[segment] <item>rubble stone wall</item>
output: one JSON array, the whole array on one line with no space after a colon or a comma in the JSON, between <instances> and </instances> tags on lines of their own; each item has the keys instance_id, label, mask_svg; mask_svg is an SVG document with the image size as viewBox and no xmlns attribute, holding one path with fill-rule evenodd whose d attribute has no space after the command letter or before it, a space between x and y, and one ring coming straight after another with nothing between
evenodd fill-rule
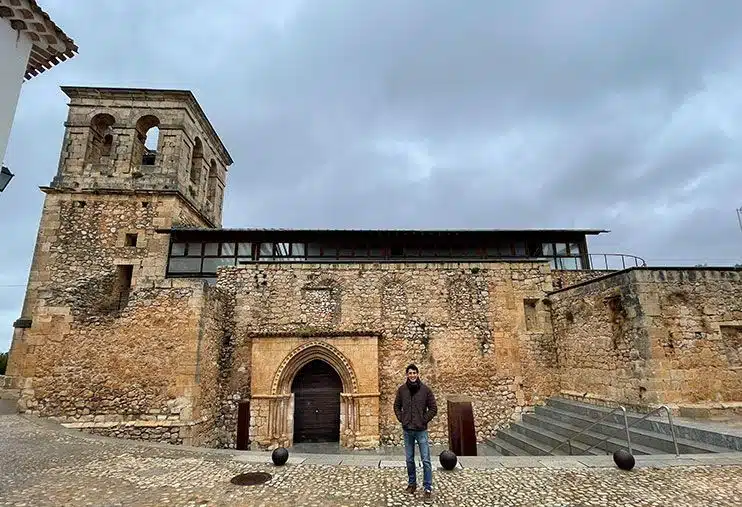
<instances>
[{"instance_id":1,"label":"rubble stone wall","mask_svg":"<svg viewBox=\"0 0 742 507\"><path fill-rule=\"evenodd\" d=\"M307 334L334 331L356 333L371 332L379 334L380 428L382 443L401 444L401 431L392 407L397 387L403 382L405 366L413 361L420 368L422 379L432 387L438 399L439 415L431 425L431 437L436 443L447 440L446 397L453 395L467 395L472 397L479 440L491 435L522 408L553 393L558 389L555 352L547 310L540 300L551 287L547 264L534 263L461 264L269 264L219 269L217 286L235 295L234 310L236 347L233 357L231 389L237 399L248 394L250 374L260 367L250 363L251 332ZM526 310L530 316L527 329Z\"/></svg>"},{"instance_id":2,"label":"rubble stone wall","mask_svg":"<svg viewBox=\"0 0 742 507\"><path fill-rule=\"evenodd\" d=\"M89 193L60 193L50 191L46 199L20 325L15 328L7 374L22 379L19 407L23 410L69 422L110 423L137 420L179 420L185 414L189 420L193 401L192 383L184 372L195 353L198 337L203 280L164 280L169 237L153 231L158 227L170 227L181 220L183 203L176 196L130 195L97 195ZM121 266L131 266L131 286L125 291Z\"/></svg>"},{"instance_id":3,"label":"rubble stone wall","mask_svg":"<svg viewBox=\"0 0 742 507\"><path fill-rule=\"evenodd\" d=\"M192 416L194 383L192 379L196 364L201 297L200 281L169 281L159 287L137 289L131 293L127 307L117 313L88 317L57 313L45 321L39 319L27 338L41 344L33 362L33 376L27 377L21 393L21 402L26 411L68 422L122 422L134 420L190 420Z\"/></svg>"},{"instance_id":4,"label":"rubble stone wall","mask_svg":"<svg viewBox=\"0 0 742 507\"><path fill-rule=\"evenodd\" d=\"M198 331L198 347L196 361L193 420L204 422L193 427L190 435L192 444L210 447L222 447L219 427L223 395L227 373L222 362L222 354L231 339L230 323L231 296L212 286L206 286L204 292L203 303Z\"/></svg>"}]
</instances>

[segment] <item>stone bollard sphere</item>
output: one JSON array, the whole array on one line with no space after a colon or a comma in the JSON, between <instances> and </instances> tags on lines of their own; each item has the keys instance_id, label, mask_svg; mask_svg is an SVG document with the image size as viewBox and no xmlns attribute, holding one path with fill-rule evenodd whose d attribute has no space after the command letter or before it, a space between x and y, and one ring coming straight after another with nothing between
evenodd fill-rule
<instances>
[{"instance_id":1,"label":"stone bollard sphere","mask_svg":"<svg viewBox=\"0 0 742 507\"><path fill-rule=\"evenodd\" d=\"M453 470L457 463L457 456L452 451L448 450L444 450L439 456L439 460L442 467L446 470Z\"/></svg>"},{"instance_id":2,"label":"stone bollard sphere","mask_svg":"<svg viewBox=\"0 0 742 507\"><path fill-rule=\"evenodd\" d=\"M284 465L287 461L289 457L289 453L287 449L283 447L280 447L275 449L272 453L271 458L275 466L280 466Z\"/></svg>"},{"instance_id":3,"label":"stone bollard sphere","mask_svg":"<svg viewBox=\"0 0 742 507\"><path fill-rule=\"evenodd\" d=\"M635 459L633 455L624 449L619 449L613 453L613 457L614 461L618 467L623 470L630 470L634 467L635 463Z\"/></svg>"}]
</instances>

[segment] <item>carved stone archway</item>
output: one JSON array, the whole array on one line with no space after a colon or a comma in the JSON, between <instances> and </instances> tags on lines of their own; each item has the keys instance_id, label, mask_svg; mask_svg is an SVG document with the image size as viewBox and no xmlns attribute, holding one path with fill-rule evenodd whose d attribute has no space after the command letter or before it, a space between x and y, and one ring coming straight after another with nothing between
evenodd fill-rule
<instances>
[{"instance_id":1,"label":"carved stone archway","mask_svg":"<svg viewBox=\"0 0 742 507\"><path fill-rule=\"evenodd\" d=\"M291 384L295 376L305 365L314 360L321 360L332 366L341 378L343 385L343 393L349 394L358 392L358 383L352 366L346 357L335 347L327 342L319 341L313 341L302 344L285 357L278 369L274 378L271 390L271 395L288 394L291 390Z\"/></svg>"},{"instance_id":2,"label":"carved stone archway","mask_svg":"<svg viewBox=\"0 0 742 507\"><path fill-rule=\"evenodd\" d=\"M345 335L341 333L326 336L304 337L287 333L283 335L267 335L253 336L251 351L253 373L251 377L250 439L259 448L289 447L293 444L295 401L291 386L298 373L312 361L319 360L331 366L339 376L342 383L342 391L340 395L340 444L345 447L376 447L379 440L378 344L376 335Z\"/></svg>"},{"instance_id":3,"label":"carved stone archway","mask_svg":"<svg viewBox=\"0 0 742 507\"><path fill-rule=\"evenodd\" d=\"M356 434L360 428L358 400L353 395L358 393L358 382L353 367L348 359L335 346L323 341L310 341L297 347L286 356L276 371L271 388L271 408L268 422L272 439L281 445L293 446L294 425L294 395L291 391L291 385L298 372L311 361L321 360L328 364L338 373L343 385L340 403L340 444L344 446L353 446Z\"/></svg>"}]
</instances>

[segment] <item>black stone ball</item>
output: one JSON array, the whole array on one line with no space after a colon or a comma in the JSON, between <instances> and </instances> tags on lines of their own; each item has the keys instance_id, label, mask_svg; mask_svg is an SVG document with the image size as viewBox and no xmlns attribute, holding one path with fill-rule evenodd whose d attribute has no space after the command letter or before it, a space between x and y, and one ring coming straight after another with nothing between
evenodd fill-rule
<instances>
[{"instance_id":1,"label":"black stone ball","mask_svg":"<svg viewBox=\"0 0 742 507\"><path fill-rule=\"evenodd\" d=\"M275 449L272 453L271 458L275 466L280 466L284 465L287 461L289 457L289 453L287 449L283 447L280 447Z\"/></svg>"},{"instance_id":2,"label":"black stone ball","mask_svg":"<svg viewBox=\"0 0 742 507\"><path fill-rule=\"evenodd\" d=\"M440 463L442 467L446 470L453 470L457 463L457 456L451 450L445 450L440 453L439 458Z\"/></svg>"},{"instance_id":3,"label":"black stone ball","mask_svg":"<svg viewBox=\"0 0 742 507\"><path fill-rule=\"evenodd\" d=\"M618 467L623 470L631 470L635 465L635 459L633 455L624 449L619 449L613 453L613 457L614 461Z\"/></svg>"}]
</instances>

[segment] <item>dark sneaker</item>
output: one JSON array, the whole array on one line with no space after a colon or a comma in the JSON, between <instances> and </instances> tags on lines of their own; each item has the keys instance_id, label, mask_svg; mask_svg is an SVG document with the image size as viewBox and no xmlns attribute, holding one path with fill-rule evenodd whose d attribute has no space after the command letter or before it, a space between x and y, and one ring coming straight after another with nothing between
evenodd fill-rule
<instances>
[{"instance_id":1,"label":"dark sneaker","mask_svg":"<svg viewBox=\"0 0 742 507\"><path fill-rule=\"evenodd\" d=\"M425 490L423 495L423 499L424 501L428 501L432 499L432 491L430 490Z\"/></svg>"},{"instance_id":2,"label":"dark sneaker","mask_svg":"<svg viewBox=\"0 0 742 507\"><path fill-rule=\"evenodd\" d=\"M416 490L417 486L415 485L408 485L405 491L408 493L414 493Z\"/></svg>"}]
</instances>

